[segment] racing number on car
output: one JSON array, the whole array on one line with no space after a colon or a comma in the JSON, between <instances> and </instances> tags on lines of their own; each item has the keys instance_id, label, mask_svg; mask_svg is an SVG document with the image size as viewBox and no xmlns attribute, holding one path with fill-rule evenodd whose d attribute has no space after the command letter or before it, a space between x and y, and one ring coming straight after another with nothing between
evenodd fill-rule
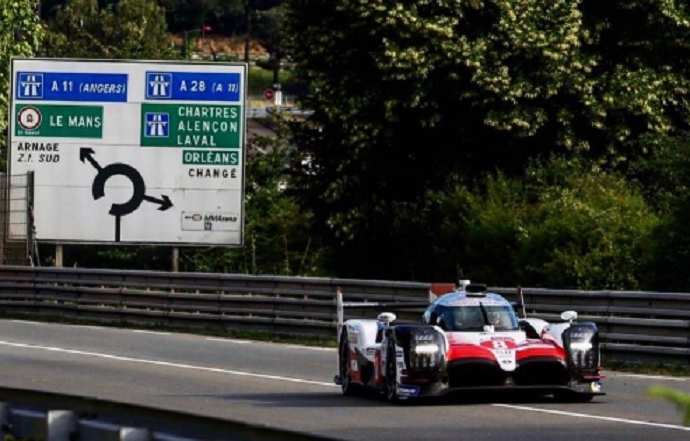
<instances>
[{"instance_id":1,"label":"racing number on car","mask_svg":"<svg viewBox=\"0 0 690 441\"><path fill-rule=\"evenodd\" d=\"M501 340L493 340L492 343L494 348L499 349L507 349L508 347L505 341Z\"/></svg>"}]
</instances>

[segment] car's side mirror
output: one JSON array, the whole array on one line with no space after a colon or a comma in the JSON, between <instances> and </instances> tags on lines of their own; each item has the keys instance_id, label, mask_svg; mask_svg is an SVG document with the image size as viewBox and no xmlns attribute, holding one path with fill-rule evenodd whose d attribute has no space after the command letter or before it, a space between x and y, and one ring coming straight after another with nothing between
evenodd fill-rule
<instances>
[{"instance_id":1,"label":"car's side mirror","mask_svg":"<svg viewBox=\"0 0 690 441\"><path fill-rule=\"evenodd\" d=\"M563 321L570 322L574 321L578 316L577 312L572 310L568 310L561 313L560 317Z\"/></svg>"},{"instance_id":2,"label":"car's side mirror","mask_svg":"<svg viewBox=\"0 0 690 441\"><path fill-rule=\"evenodd\" d=\"M377 320L385 325L387 325L396 320L397 316L393 313L389 312L382 312L377 316Z\"/></svg>"}]
</instances>

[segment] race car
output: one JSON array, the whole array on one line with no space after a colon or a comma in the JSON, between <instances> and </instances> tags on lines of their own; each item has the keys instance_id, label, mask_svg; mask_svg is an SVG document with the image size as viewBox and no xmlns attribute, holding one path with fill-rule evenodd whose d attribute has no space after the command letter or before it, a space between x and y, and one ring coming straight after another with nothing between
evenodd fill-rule
<instances>
[{"instance_id":1,"label":"race car","mask_svg":"<svg viewBox=\"0 0 690 441\"><path fill-rule=\"evenodd\" d=\"M502 296L488 291L487 286L463 280L456 284L432 285L430 291L430 303L425 303L426 309L421 318L421 323L398 323L396 313L383 311L374 319L344 319L344 308L421 308L419 302L367 303L345 303L339 290L337 302L338 324L338 372L334 379L345 395L354 395L366 389L378 391L390 402L426 397L441 396L449 393L475 390L520 391L552 396L559 401L586 402L603 393L598 328L593 322L576 322L577 314L574 310L561 313L562 323L549 323L541 319L523 317L517 317L515 310L519 302L511 303Z\"/></svg>"}]
</instances>

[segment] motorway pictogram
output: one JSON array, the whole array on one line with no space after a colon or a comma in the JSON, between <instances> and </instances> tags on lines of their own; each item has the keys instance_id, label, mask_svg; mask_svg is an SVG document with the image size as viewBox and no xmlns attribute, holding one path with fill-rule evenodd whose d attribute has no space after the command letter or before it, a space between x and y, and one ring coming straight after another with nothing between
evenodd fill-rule
<instances>
[{"instance_id":1,"label":"motorway pictogram","mask_svg":"<svg viewBox=\"0 0 690 441\"><path fill-rule=\"evenodd\" d=\"M20 99L42 99L43 95L44 81L43 74L37 73L18 73L18 84L17 97Z\"/></svg>"},{"instance_id":2,"label":"motorway pictogram","mask_svg":"<svg viewBox=\"0 0 690 441\"><path fill-rule=\"evenodd\" d=\"M120 175L126 177L132 182L133 190L132 195L128 201L123 203L112 203L109 214L115 216L115 241L120 243L121 237L121 217L131 213L138 209L143 201L154 203L159 205L158 211L165 211L174 205L166 194L158 198L146 195L146 186L144 180L139 171L130 165L122 163L113 163L103 167L94 159L95 151L87 146L80 148L80 160L83 162L88 161L97 171L92 186L92 195L95 201L105 196L105 185L108 179L114 176Z\"/></svg>"}]
</instances>

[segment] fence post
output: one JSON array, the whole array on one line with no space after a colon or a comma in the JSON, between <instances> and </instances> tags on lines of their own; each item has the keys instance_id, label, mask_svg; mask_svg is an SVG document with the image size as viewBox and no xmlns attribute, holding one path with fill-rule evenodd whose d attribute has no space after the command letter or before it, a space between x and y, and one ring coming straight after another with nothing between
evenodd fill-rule
<instances>
[{"instance_id":1,"label":"fence post","mask_svg":"<svg viewBox=\"0 0 690 441\"><path fill-rule=\"evenodd\" d=\"M0 251L0 264L6 263L6 243L9 230L8 221L9 216L8 214L9 208L8 187L8 182L9 176L4 173L0 173Z\"/></svg>"}]
</instances>

